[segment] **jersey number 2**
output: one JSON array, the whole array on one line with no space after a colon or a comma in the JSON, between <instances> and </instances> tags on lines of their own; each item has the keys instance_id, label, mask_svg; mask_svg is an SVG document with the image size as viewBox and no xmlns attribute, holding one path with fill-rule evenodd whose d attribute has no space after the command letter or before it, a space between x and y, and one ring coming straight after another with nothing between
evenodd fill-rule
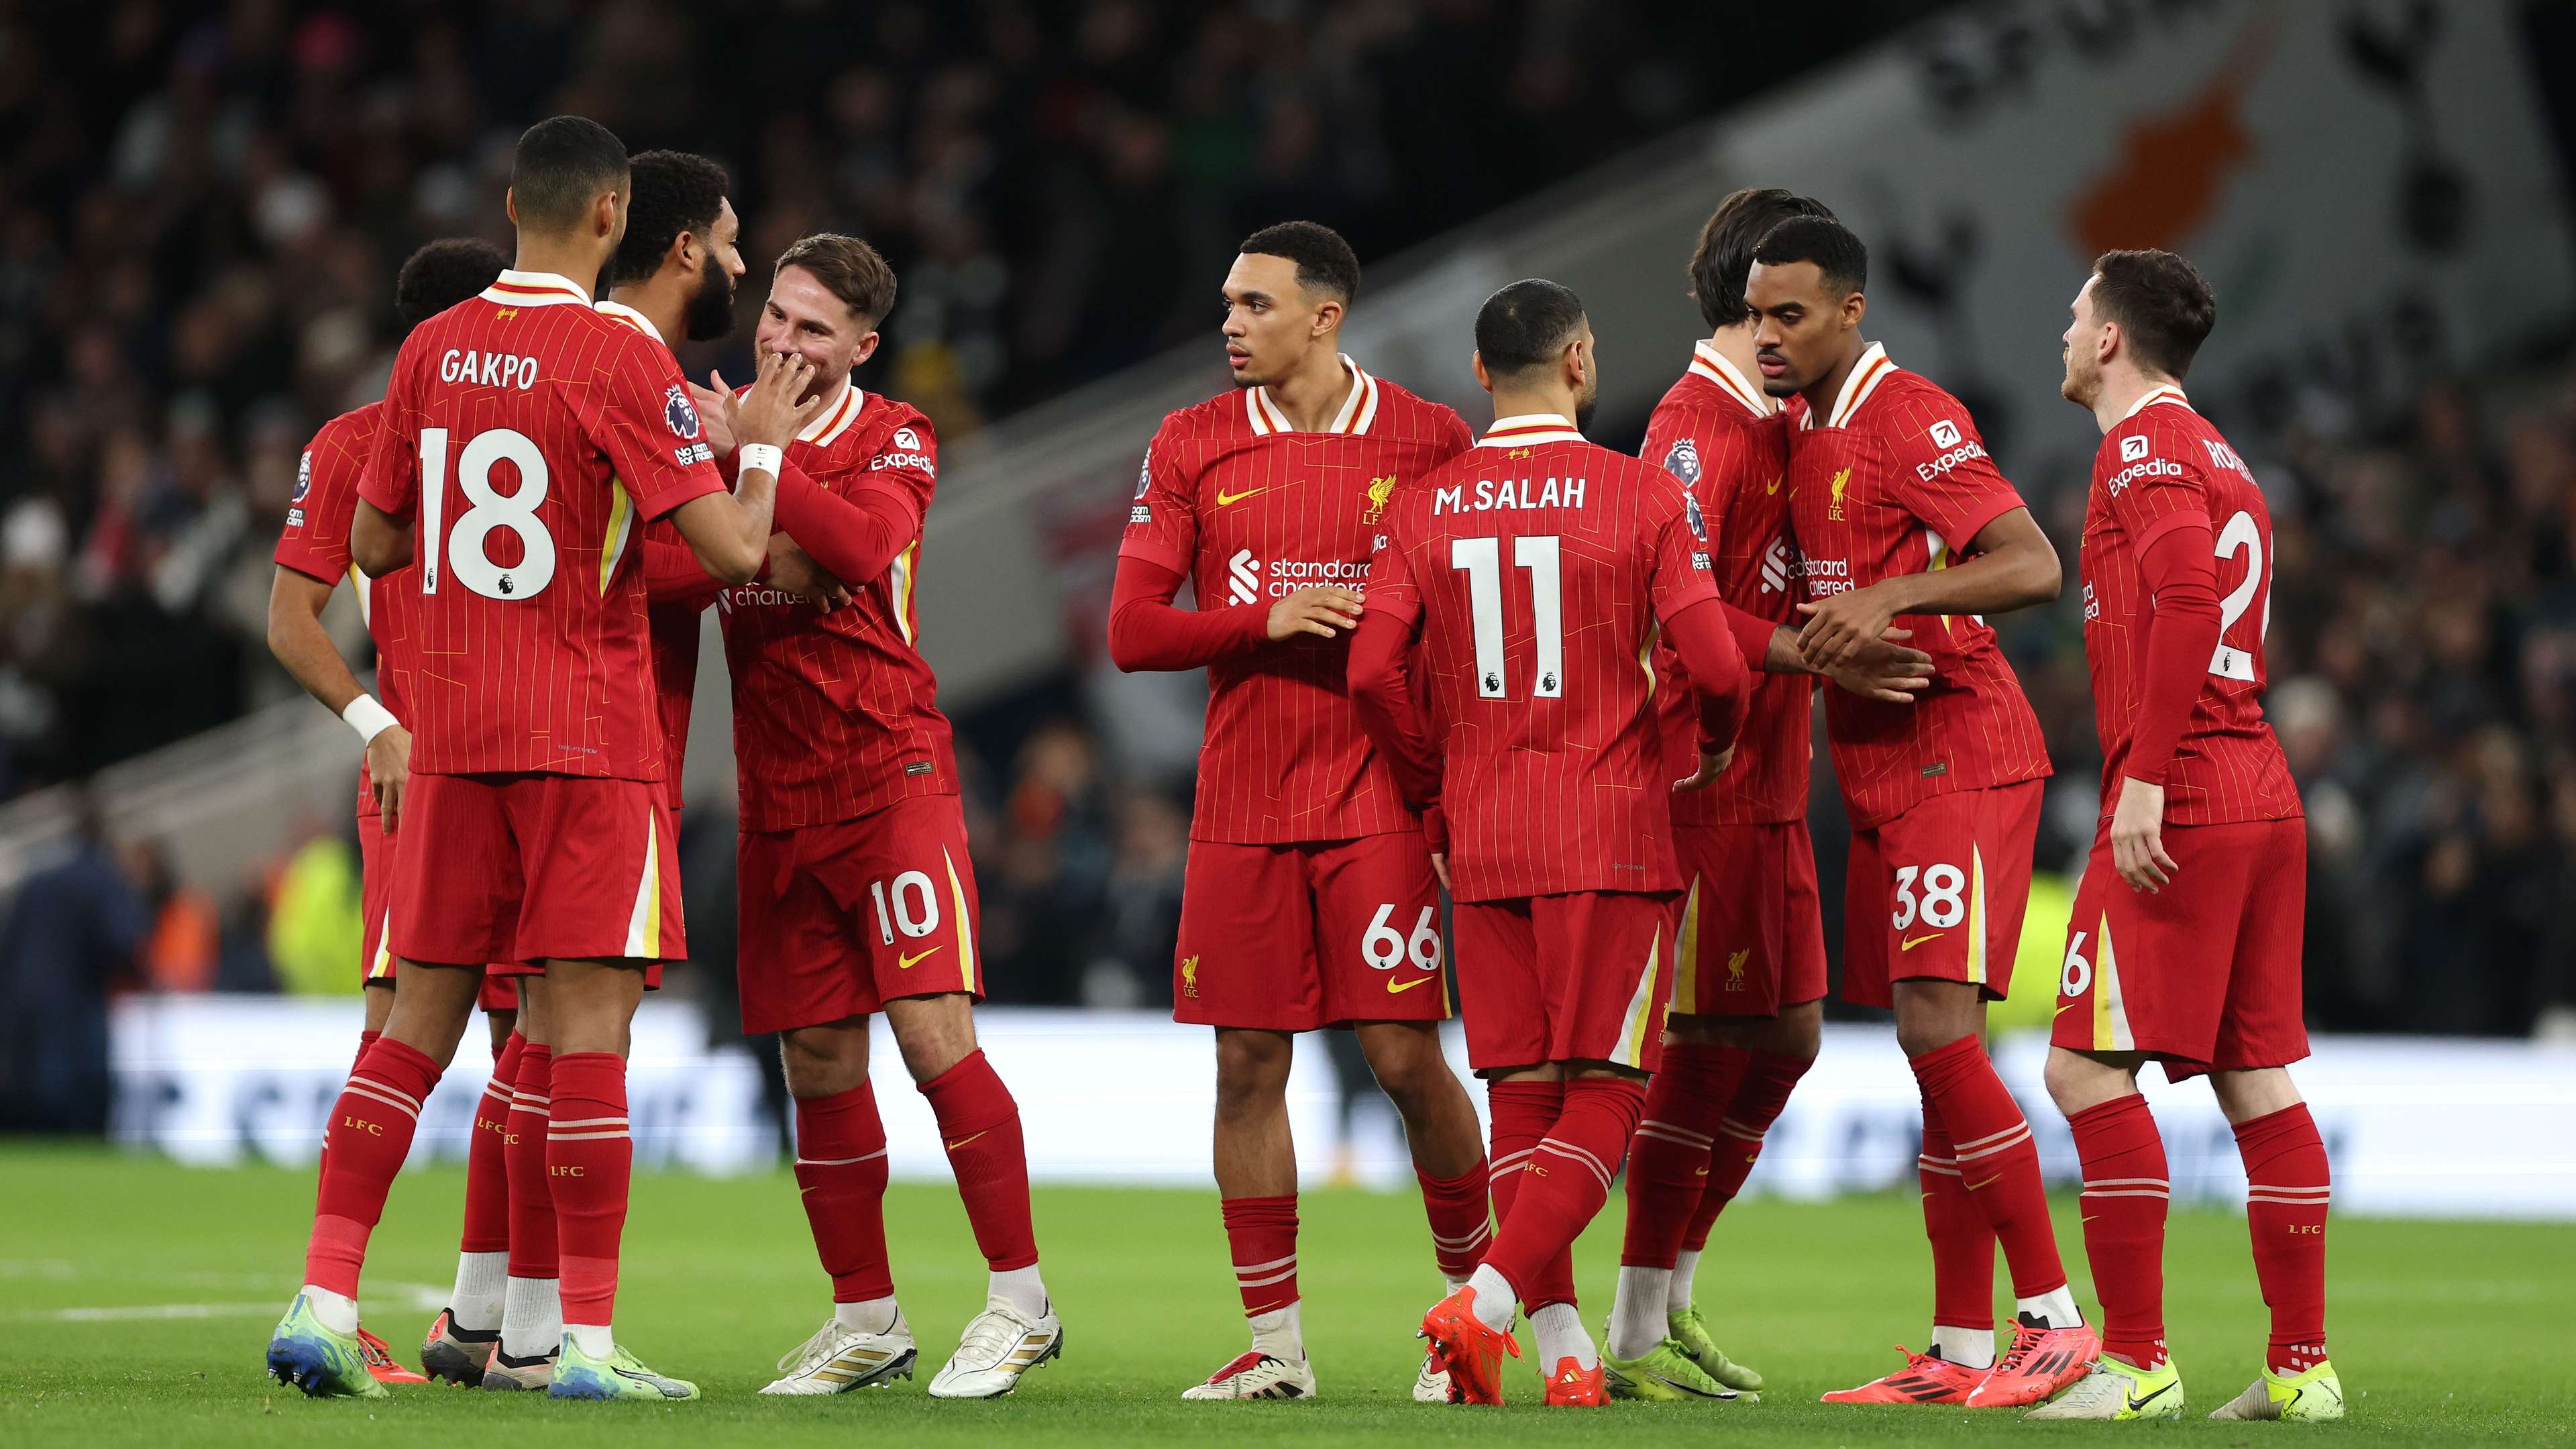
<instances>
[{"instance_id":1,"label":"jersey number 2","mask_svg":"<svg viewBox=\"0 0 2576 1449\"><path fill-rule=\"evenodd\" d=\"M2270 601L2265 587L2265 544L2255 520L2248 510L2231 515L2216 538L2215 553L2222 561L2242 552L2247 555L2247 575L2221 602L2221 641L2214 652L2208 672L2228 679L2250 682L2256 677L2252 652L2225 644L2225 637L2251 608L2258 593L2263 594L2263 612L2258 629L2258 640L2268 632Z\"/></svg>"},{"instance_id":2,"label":"jersey number 2","mask_svg":"<svg viewBox=\"0 0 2576 1449\"><path fill-rule=\"evenodd\" d=\"M1453 538L1451 552L1453 569L1467 572L1479 698L1506 698L1500 542L1499 538ZM1513 562L1531 574L1532 623L1536 672L1531 698L1562 698L1563 688L1563 643L1559 535L1533 535L1514 538Z\"/></svg>"},{"instance_id":3,"label":"jersey number 2","mask_svg":"<svg viewBox=\"0 0 2576 1449\"><path fill-rule=\"evenodd\" d=\"M468 506L454 521L452 530L444 530L450 434L447 428L426 428L420 433L422 593L436 594L444 571L475 594L498 600L524 600L542 592L551 581L558 565L554 539L535 511L549 495L549 472L541 450L533 440L512 429L493 429L476 434L458 450L455 462L458 485ZM516 534L521 546L522 562L507 567L493 563L486 550L487 538L496 528ZM505 497L494 490L490 474L495 462L514 464L519 479L516 492Z\"/></svg>"}]
</instances>

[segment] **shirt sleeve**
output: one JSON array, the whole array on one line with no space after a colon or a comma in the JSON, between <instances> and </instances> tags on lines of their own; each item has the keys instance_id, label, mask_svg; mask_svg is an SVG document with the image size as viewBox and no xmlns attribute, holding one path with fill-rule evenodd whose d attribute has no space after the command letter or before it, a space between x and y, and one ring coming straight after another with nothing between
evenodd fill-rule
<instances>
[{"instance_id":1,"label":"shirt sleeve","mask_svg":"<svg viewBox=\"0 0 2576 1449\"><path fill-rule=\"evenodd\" d=\"M2140 555L2141 580L2153 601L2134 687L2138 704L2122 774L2152 784L2162 784L2204 688L2211 659L2221 640L2223 618L2216 586L2215 553L2206 516L2170 523Z\"/></svg>"},{"instance_id":2,"label":"shirt sleeve","mask_svg":"<svg viewBox=\"0 0 2576 1449\"><path fill-rule=\"evenodd\" d=\"M1439 757L1423 702L1413 692L1410 668L1423 607L1401 544L1381 545L1372 564L1367 609L1353 638L1346 669L1346 686L1365 733L1388 760L1407 805L1418 812L1438 810L1442 780ZM1445 845L1445 827L1434 827L1435 850Z\"/></svg>"},{"instance_id":3,"label":"shirt sleeve","mask_svg":"<svg viewBox=\"0 0 2576 1449\"><path fill-rule=\"evenodd\" d=\"M336 421L325 425L302 454L285 524L273 556L274 562L334 587L347 575L351 563L349 544L361 476L369 459L350 445L345 426Z\"/></svg>"},{"instance_id":4,"label":"shirt sleeve","mask_svg":"<svg viewBox=\"0 0 2576 1449\"><path fill-rule=\"evenodd\" d=\"M2142 565L2155 544L2173 529L2185 527L2213 528L2205 466L2190 455L2188 437L2135 420L2105 439L2104 448L2115 449L2114 466L2105 490L2110 513L2129 537Z\"/></svg>"},{"instance_id":5,"label":"shirt sleeve","mask_svg":"<svg viewBox=\"0 0 2576 1449\"><path fill-rule=\"evenodd\" d=\"M1677 483L1667 484L1668 501L1654 505L1647 515L1651 553L1650 594L1658 619L1669 620L1692 604L1716 598L1707 530L1696 501Z\"/></svg>"},{"instance_id":6,"label":"shirt sleeve","mask_svg":"<svg viewBox=\"0 0 2576 1449\"><path fill-rule=\"evenodd\" d=\"M1130 554L1121 557L1116 568L1107 640L1113 662L1122 672L1186 670L1253 653L1267 643L1267 606L1260 603L1222 607L1214 610L1176 608L1173 604L1184 575L1147 557Z\"/></svg>"},{"instance_id":7,"label":"shirt sleeve","mask_svg":"<svg viewBox=\"0 0 2576 1449\"><path fill-rule=\"evenodd\" d=\"M727 491L677 366L666 351L643 336L619 327L620 345L606 353L591 405L578 410L584 432L608 457L619 481L644 522L659 519L698 497Z\"/></svg>"},{"instance_id":8,"label":"shirt sleeve","mask_svg":"<svg viewBox=\"0 0 2576 1449\"><path fill-rule=\"evenodd\" d=\"M409 520L417 507L419 478L416 449L417 426L407 365L412 355L408 345L399 352L389 379L373 443L359 480L358 495L391 518Z\"/></svg>"},{"instance_id":9,"label":"shirt sleeve","mask_svg":"<svg viewBox=\"0 0 2576 1449\"><path fill-rule=\"evenodd\" d=\"M1892 497L1946 540L1953 556L1965 553L1973 539L1997 517L2027 504L1995 465L1965 408L1946 396L1907 400L1896 412L1888 433Z\"/></svg>"},{"instance_id":10,"label":"shirt sleeve","mask_svg":"<svg viewBox=\"0 0 2576 1449\"><path fill-rule=\"evenodd\" d=\"M1136 490L1119 553L1150 561L1186 577L1194 571L1198 527L1194 490L1176 467L1178 448L1173 420L1169 417L1150 444L1140 467Z\"/></svg>"}]
</instances>

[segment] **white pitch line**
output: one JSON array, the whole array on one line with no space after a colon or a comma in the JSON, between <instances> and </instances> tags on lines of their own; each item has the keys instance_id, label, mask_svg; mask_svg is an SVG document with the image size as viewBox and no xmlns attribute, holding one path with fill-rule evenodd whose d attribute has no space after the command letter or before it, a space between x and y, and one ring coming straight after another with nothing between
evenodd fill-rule
<instances>
[{"instance_id":1,"label":"white pitch line","mask_svg":"<svg viewBox=\"0 0 2576 1449\"><path fill-rule=\"evenodd\" d=\"M280 1303L270 1302L194 1303L80 1307L8 1315L8 1320L68 1323L94 1323L198 1319L275 1314L281 1311ZM379 1298L394 1298L412 1310L433 1310L445 1306L448 1290L433 1285L397 1282L379 1285Z\"/></svg>"}]
</instances>

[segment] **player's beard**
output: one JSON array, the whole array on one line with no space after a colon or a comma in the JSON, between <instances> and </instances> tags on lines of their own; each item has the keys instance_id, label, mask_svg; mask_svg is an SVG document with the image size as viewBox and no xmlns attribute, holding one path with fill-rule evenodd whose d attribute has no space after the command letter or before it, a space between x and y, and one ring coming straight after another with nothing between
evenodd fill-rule
<instances>
[{"instance_id":1,"label":"player's beard","mask_svg":"<svg viewBox=\"0 0 2576 1449\"><path fill-rule=\"evenodd\" d=\"M700 286L687 304L683 319L685 340L695 342L717 340L727 335L733 328L735 291L732 277L709 251L702 266Z\"/></svg>"},{"instance_id":2,"label":"player's beard","mask_svg":"<svg viewBox=\"0 0 2576 1449\"><path fill-rule=\"evenodd\" d=\"M2067 400L2080 406L2090 408L2098 397L2100 388L2098 372L2081 371L2070 354L2061 386L2061 395Z\"/></svg>"},{"instance_id":3,"label":"player's beard","mask_svg":"<svg viewBox=\"0 0 2576 1449\"><path fill-rule=\"evenodd\" d=\"M1587 378L1584 391L1577 397L1574 421L1578 432L1588 434L1590 423L1597 407L1599 389L1597 375Z\"/></svg>"}]
</instances>

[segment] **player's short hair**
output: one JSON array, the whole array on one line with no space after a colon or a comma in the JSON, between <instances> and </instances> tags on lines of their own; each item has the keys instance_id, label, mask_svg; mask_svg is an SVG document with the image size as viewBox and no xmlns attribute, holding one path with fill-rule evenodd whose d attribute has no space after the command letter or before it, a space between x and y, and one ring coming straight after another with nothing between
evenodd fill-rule
<instances>
[{"instance_id":1,"label":"player's short hair","mask_svg":"<svg viewBox=\"0 0 2576 1449\"><path fill-rule=\"evenodd\" d=\"M1691 291L1710 330L1742 323L1753 314L1744 299L1744 288L1758 243L1780 222L1793 217L1834 217L1821 202L1778 188L1742 188L1726 196L1704 224L1688 267Z\"/></svg>"},{"instance_id":2,"label":"player's short hair","mask_svg":"<svg viewBox=\"0 0 2576 1449\"><path fill-rule=\"evenodd\" d=\"M1475 325L1476 348L1489 374L1513 378L1553 363L1585 320L1585 309L1575 293L1559 283L1543 279L1526 279L1511 283L1491 294L1481 306Z\"/></svg>"},{"instance_id":3,"label":"player's short hair","mask_svg":"<svg viewBox=\"0 0 2576 1449\"><path fill-rule=\"evenodd\" d=\"M495 281L509 261L495 245L477 238L452 238L428 242L413 253L400 268L395 289L396 311L406 331L483 291Z\"/></svg>"},{"instance_id":4,"label":"player's short hair","mask_svg":"<svg viewBox=\"0 0 2576 1449\"><path fill-rule=\"evenodd\" d=\"M605 127L583 117L559 115L530 126L519 139L514 155L511 191L520 225L546 234L562 233L581 223L584 210L601 191L624 188L629 164L623 143Z\"/></svg>"},{"instance_id":5,"label":"player's short hair","mask_svg":"<svg viewBox=\"0 0 2576 1449\"><path fill-rule=\"evenodd\" d=\"M897 295L897 279L891 267L871 245L860 238L834 233L816 233L793 242L780 254L773 267L773 274L793 265L809 272L850 309L862 326L875 327L891 311Z\"/></svg>"},{"instance_id":6,"label":"player's short hair","mask_svg":"<svg viewBox=\"0 0 2576 1449\"><path fill-rule=\"evenodd\" d=\"M1752 261L1768 266L1805 262L1816 265L1826 286L1845 294L1866 291L1868 263L1866 247L1855 233L1830 215L1795 215L1777 223L1764 233L1752 252Z\"/></svg>"},{"instance_id":7,"label":"player's short hair","mask_svg":"<svg viewBox=\"0 0 2576 1449\"><path fill-rule=\"evenodd\" d=\"M1260 229L1243 240L1237 254L1276 256L1295 262L1298 285L1311 292L1324 292L1343 302L1346 308L1355 301L1362 274L1355 251L1340 233L1322 224L1302 220L1279 223Z\"/></svg>"},{"instance_id":8,"label":"player's short hair","mask_svg":"<svg viewBox=\"0 0 2576 1449\"><path fill-rule=\"evenodd\" d=\"M2214 327L2217 312L2214 292L2190 261L2177 254L2157 249L2107 250L2095 261L2093 299L2096 312L2119 326L2139 365L2179 381L2184 377L2199 348Z\"/></svg>"},{"instance_id":9,"label":"player's short hair","mask_svg":"<svg viewBox=\"0 0 2576 1449\"><path fill-rule=\"evenodd\" d=\"M604 285L612 287L649 280L659 269L662 259L683 231L705 238L720 216L730 186L724 167L707 157L671 150L656 150L635 154L629 161L631 189L625 235L605 268Z\"/></svg>"}]
</instances>

